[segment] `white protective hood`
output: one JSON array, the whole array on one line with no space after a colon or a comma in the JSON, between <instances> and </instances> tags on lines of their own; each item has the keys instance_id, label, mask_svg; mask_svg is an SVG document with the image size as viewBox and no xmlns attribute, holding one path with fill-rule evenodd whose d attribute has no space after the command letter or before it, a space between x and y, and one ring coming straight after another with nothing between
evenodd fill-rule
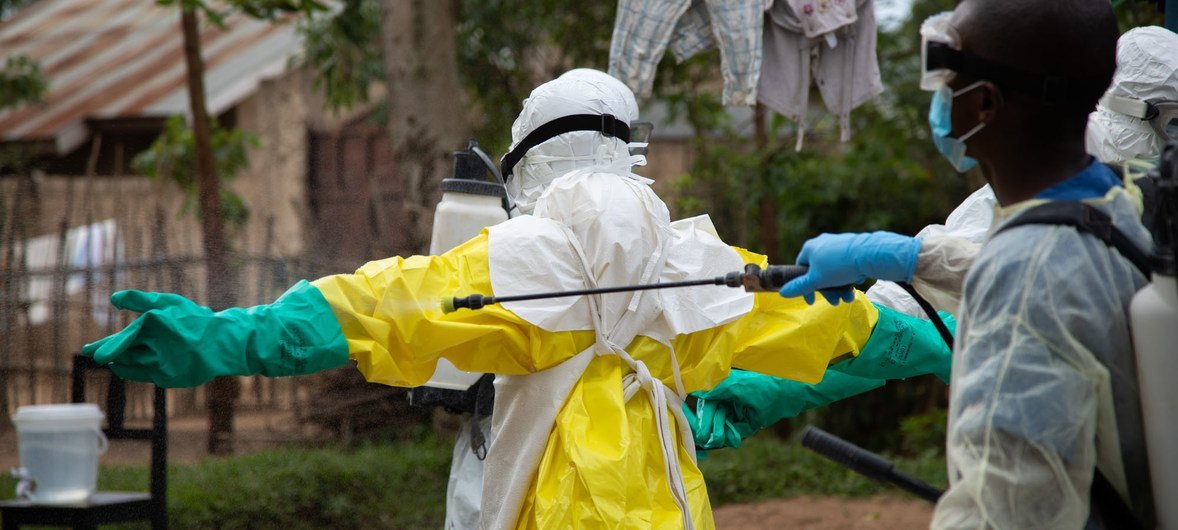
<instances>
[{"instance_id":1,"label":"white protective hood","mask_svg":"<svg viewBox=\"0 0 1178 530\"><path fill-rule=\"evenodd\" d=\"M720 240L707 216L670 223L667 207L648 185L652 182L629 171L632 165L645 159L629 155L626 142L594 132L568 132L531 149L515 168L520 211L534 210L534 216L519 217L489 228L489 261L493 289L496 296L712 277L743 269L740 255ZM612 326L627 312L643 335L662 340L729 322L752 310L753 297L738 289L714 286L604 295L607 326ZM600 71L579 68L533 90L513 126L513 143L517 143L536 127L562 116L588 113L611 114L628 123L639 118L633 93L621 82ZM572 297L503 304L522 318L548 331L594 329L585 297ZM582 261L588 264L592 278L583 278Z\"/></svg>"},{"instance_id":2,"label":"white protective hood","mask_svg":"<svg viewBox=\"0 0 1178 530\"><path fill-rule=\"evenodd\" d=\"M629 123L638 119L638 107L633 93L618 80L601 71L582 68L568 71L557 79L537 87L523 103L523 109L512 125L512 151L533 130L551 121L565 116L581 114L609 114L624 122ZM631 156L626 142L591 131L576 131L557 136L529 150L513 169L513 176L506 185L521 213L530 214L544 189L556 178L574 169L603 164L617 164L627 168L645 164L645 157Z\"/></svg>"},{"instance_id":3,"label":"white protective hood","mask_svg":"<svg viewBox=\"0 0 1178 530\"><path fill-rule=\"evenodd\" d=\"M1107 94L1145 101L1155 99L1178 100L1178 35L1160 27L1152 26L1131 29L1119 38L1117 49L1117 70ZM1160 157L1160 150L1164 143L1147 121L1116 112L1101 104L1089 117L1086 141L1088 152L1105 163L1118 164L1134 159L1154 160Z\"/></svg>"}]
</instances>

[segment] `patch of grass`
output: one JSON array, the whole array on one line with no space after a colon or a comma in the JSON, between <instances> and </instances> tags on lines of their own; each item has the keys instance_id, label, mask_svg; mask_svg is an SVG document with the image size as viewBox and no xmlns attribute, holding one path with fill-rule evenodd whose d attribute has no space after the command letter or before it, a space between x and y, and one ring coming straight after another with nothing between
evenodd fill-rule
<instances>
[{"instance_id":1,"label":"patch of grass","mask_svg":"<svg viewBox=\"0 0 1178 530\"><path fill-rule=\"evenodd\" d=\"M169 507L171 525L176 528L269 529L330 528L441 528L444 518L444 501L453 441L422 434L410 441L376 444L345 451L337 448L273 450L253 455L211 460L194 465L170 466ZM905 495L899 488L874 482L823 458L794 442L785 442L768 433L748 439L741 448L714 451L701 462L713 506L803 495L864 496L887 492ZM893 459L897 469L941 488L945 487L944 459L931 450L916 457ZM112 466L100 469L100 489L146 491L148 482L146 466ZM0 475L0 498L11 498L15 480ZM120 528L146 528L146 525L125 525Z\"/></svg>"},{"instance_id":2,"label":"patch of grass","mask_svg":"<svg viewBox=\"0 0 1178 530\"><path fill-rule=\"evenodd\" d=\"M169 471L169 513L171 526L178 528L271 528L275 529L310 528L441 528L444 517L444 500L453 443L423 436L418 441L365 446L348 452L337 449L282 449L246 456L213 460L190 466L170 466ZM132 466L102 467L100 472L99 489L143 491L147 488L147 468ZM15 481L5 476L0 482L0 496L11 498Z\"/></svg>"},{"instance_id":3,"label":"patch of grass","mask_svg":"<svg viewBox=\"0 0 1178 530\"><path fill-rule=\"evenodd\" d=\"M856 497L883 493L908 494L895 486L879 483L847 469L793 442L784 442L767 433L746 440L739 449L724 449L712 452L700 462L713 506L805 495L826 495ZM891 458L897 470L943 489L947 485L944 459L934 449L912 458Z\"/></svg>"},{"instance_id":4,"label":"patch of grass","mask_svg":"<svg viewBox=\"0 0 1178 530\"><path fill-rule=\"evenodd\" d=\"M220 460L176 471L176 488L171 492L170 506L177 527L256 528L262 526L277 528L305 527L326 528L440 528L444 514L444 498L451 448L435 440L423 442L368 446L346 453L330 450L280 450L229 460Z\"/></svg>"}]
</instances>

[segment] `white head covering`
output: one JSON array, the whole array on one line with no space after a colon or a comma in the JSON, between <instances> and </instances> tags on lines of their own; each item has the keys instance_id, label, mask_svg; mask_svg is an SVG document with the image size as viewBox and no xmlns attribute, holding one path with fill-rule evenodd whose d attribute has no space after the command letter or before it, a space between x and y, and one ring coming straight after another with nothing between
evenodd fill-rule
<instances>
[{"instance_id":1,"label":"white head covering","mask_svg":"<svg viewBox=\"0 0 1178 530\"><path fill-rule=\"evenodd\" d=\"M1155 99L1178 100L1178 35L1160 27L1152 26L1131 29L1120 37L1117 48L1117 70L1107 94L1145 101ZM1158 159L1164 142L1153 130L1147 121L1116 112L1101 103L1089 118L1086 141L1088 152L1106 163L1119 164L1132 159Z\"/></svg>"},{"instance_id":2,"label":"white head covering","mask_svg":"<svg viewBox=\"0 0 1178 530\"><path fill-rule=\"evenodd\" d=\"M523 109L512 125L512 150L533 130L555 119L576 114L609 114L624 122L629 123L638 119L638 106L632 91L618 80L601 71L583 68L572 70L555 79L537 87L524 102ZM513 176L508 183L508 189L521 213L530 214L543 191L555 178L575 169L624 161L629 165L643 165L646 159L630 156L626 141L590 131L574 131L557 136L529 150L513 169Z\"/></svg>"}]
</instances>

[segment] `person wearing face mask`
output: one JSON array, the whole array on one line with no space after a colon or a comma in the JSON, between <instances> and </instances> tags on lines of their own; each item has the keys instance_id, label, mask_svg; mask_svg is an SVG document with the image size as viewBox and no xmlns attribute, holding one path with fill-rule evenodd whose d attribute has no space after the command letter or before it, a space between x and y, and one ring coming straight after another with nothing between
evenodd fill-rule
<instances>
[{"instance_id":1,"label":"person wearing face mask","mask_svg":"<svg viewBox=\"0 0 1178 530\"><path fill-rule=\"evenodd\" d=\"M712 528L711 508L681 404L688 392L713 387L734 366L815 383L830 363L868 350L879 314L862 295L836 308L718 286L618 293L505 303L443 313L440 300L474 293L497 296L705 278L741 270L746 263L766 264L764 257L722 243L707 216L671 222L666 205L650 190L650 181L630 172L643 158L630 155L626 139L639 111L630 89L603 72L580 69L535 88L512 128L512 147L502 165L521 215L484 230L480 235L439 256L394 257L367 263L355 272L299 282L272 304L214 311L175 294L123 291L111 296L115 307L143 313L124 330L84 347L83 352L126 378L171 387L195 386L221 375L289 376L312 373L353 362L370 382L413 387L427 382L441 357L465 371L495 373L494 439L487 449L480 510L482 528L653 527Z\"/></svg>"},{"instance_id":2,"label":"person wearing face mask","mask_svg":"<svg viewBox=\"0 0 1178 530\"><path fill-rule=\"evenodd\" d=\"M868 357L862 355L849 363L833 365L819 384L808 384L746 371L735 371L714 389L693 394L698 398L692 419L698 448L739 447L743 439L778 421L883 386L887 380L931 373L948 383L952 360L948 351L940 348L910 349L904 357L885 364L867 365ZM1178 35L1158 26L1131 29L1118 39L1116 75L1095 111L1089 115L1085 138L1088 152L1113 168L1121 169L1125 178L1131 179L1143 169L1155 166L1162 145L1178 140L1178 113L1168 109L1178 109ZM996 199L988 183L972 194L950 214L944 225L929 225L916 236L922 241L912 282L938 309L957 311L961 282L991 227ZM892 281L877 281L866 293L875 305L917 317L928 317L911 296ZM934 20L924 30L931 34ZM955 321L945 320L951 329Z\"/></svg>"},{"instance_id":3,"label":"person wearing face mask","mask_svg":"<svg viewBox=\"0 0 1178 530\"><path fill-rule=\"evenodd\" d=\"M1122 172L1124 178L1129 182L1156 163L1164 144L1178 140L1178 35L1164 28L1154 26L1130 29L1118 39L1117 68L1111 85L1089 118L1086 130L1086 149L1096 158ZM870 239L879 251L897 253L902 264L894 273L912 268L911 282L916 290L939 310L953 312L960 303L961 284L991 225L991 212L996 200L988 183L969 196L949 217L946 224L927 227L918 234L919 244L904 236L881 233L876 237L838 236L847 238ZM977 132L979 124L959 137L950 137L947 127L953 92L964 93L968 86L952 92L944 89L935 94L930 113L930 125L937 147L960 172L975 166L977 161L966 155L965 142ZM918 317L922 312L909 296L891 282L878 282L868 292L869 299ZM810 280L825 283L823 279L807 278L788 286L784 293L794 295L807 290ZM921 29L926 38L938 31L927 24ZM863 276L881 278L864 271Z\"/></svg>"},{"instance_id":4,"label":"person wearing face mask","mask_svg":"<svg viewBox=\"0 0 1178 530\"><path fill-rule=\"evenodd\" d=\"M955 208L946 225L928 227L914 238L892 233L825 235L810 241L798 260L807 261L811 252L853 246L859 249L855 260L846 260L841 267L823 268L790 283L782 291L783 295L800 296L815 290L814 285L844 285L854 280L896 278L911 282L916 290L938 310L954 312L960 302L961 284L990 226L992 206L997 202L988 183ZM1178 34L1156 26L1131 29L1118 39L1117 68L1113 82L1088 120L1085 145L1089 153L1119 171L1130 181L1157 162L1162 145L1178 140ZM980 123L958 136L950 135L952 100L977 86L965 86L954 91L944 87L934 91L929 117L934 143L955 169L962 173L976 166L977 160L966 154L966 142L985 126ZM868 293L872 300L915 316L922 312L901 289L886 281L877 283ZM939 31L927 23L920 29L925 40ZM837 303L839 292L826 291L827 299Z\"/></svg>"},{"instance_id":5,"label":"person wearing face mask","mask_svg":"<svg viewBox=\"0 0 1178 530\"><path fill-rule=\"evenodd\" d=\"M1140 221L1140 206L1115 173L1085 152L1087 119L1111 81L1117 62L1117 24L1108 1L1096 0L1025 2L1014 0L962 0L954 11L930 19L924 34L922 87L936 91L930 117L940 150L957 168L977 163L997 197L994 228L968 270L963 285L953 365L947 446L950 487L938 503L931 528L1125 528L1133 519L1148 527L1154 516L1128 319L1128 303L1148 279L1128 258L1091 234L1066 225L1022 223L1019 217L1036 205L1062 201L1084 203L1139 249L1151 249L1150 235ZM798 260L810 263L810 277L801 288L787 285L782 296L807 293L867 276L896 281L911 280L915 266L910 249L890 236L854 234L819 237L809 242Z\"/></svg>"}]
</instances>

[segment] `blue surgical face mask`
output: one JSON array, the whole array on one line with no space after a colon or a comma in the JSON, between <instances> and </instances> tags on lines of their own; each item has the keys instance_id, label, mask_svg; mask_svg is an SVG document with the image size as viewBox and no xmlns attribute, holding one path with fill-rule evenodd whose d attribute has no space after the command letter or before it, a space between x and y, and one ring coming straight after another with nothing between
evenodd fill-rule
<instances>
[{"instance_id":1,"label":"blue surgical face mask","mask_svg":"<svg viewBox=\"0 0 1178 530\"><path fill-rule=\"evenodd\" d=\"M977 160L966 155L966 148L965 141L974 135L984 127L985 123L980 123L959 138L952 138L951 112L953 99L957 96L980 86L985 81L978 81L954 92L948 85L942 84L934 93L931 101L929 113L929 122L936 148L951 164L959 172L964 172L976 166Z\"/></svg>"}]
</instances>

